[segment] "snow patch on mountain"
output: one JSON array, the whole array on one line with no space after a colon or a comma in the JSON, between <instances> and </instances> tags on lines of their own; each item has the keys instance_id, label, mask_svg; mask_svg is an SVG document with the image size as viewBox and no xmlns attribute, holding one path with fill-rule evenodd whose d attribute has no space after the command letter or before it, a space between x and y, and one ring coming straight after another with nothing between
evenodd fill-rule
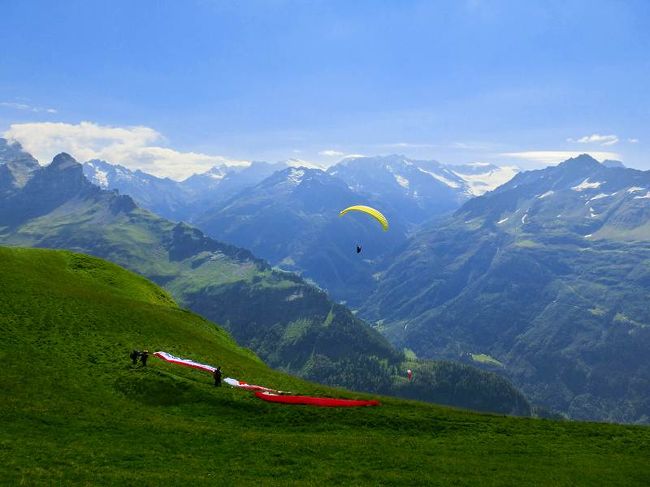
<instances>
[{"instance_id":1,"label":"snow patch on mountain","mask_svg":"<svg viewBox=\"0 0 650 487\"><path fill-rule=\"evenodd\" d=\"M223 168L218 166L215 166L203 174L203 175L215 180L220 180L224 178L226 174Z\"/></svg>"},{"instance_id":2,"label":"snow patch on mountain","mask_svg":"<svg viewBox=\"0 0 650 487\"><path fill-rule=\"evenodd\" d=\"M92 183L97 185L103 189L106 189L108 186L108 176L107 172L102 170L98 168L94 168L94 171L91 178Z\"/></svg>"},{"instance_id":3,"label":"snow patch on mountain","mask_svg":"<svg viewBox=\"0 0 650 487\"><path fill-rule=\"evenodd\" d=\"M639 187L631 187L627 189L628 194L629 193L632 193L641 191L645 190L645 188Z\"/></svg>"},{"instance_id":4,"label":"snow patch on mountain","mask_svg":"<svg viewBox=\"0 0 650 487\"><path fill-rule=\"evenodd\" d=\"M504 218L498 221L497 224L502 224L506 222L507 220L508 222L509 217L505 217L507 218Z\"/></svg>"},{"instance_id":5,"label":"snow patch on mountain","mask_svg":"<svg viewBox=\"0 0 650 487\"><path fill-rule=\"evenodd\" d=\"M604 198L611 196L613 195L611 194L599 193L599 194L589 199L587 203Z\"/></svg>"},{"instance_id":6,"label":"snow patch on mountain","mask_svg":"<svg viewBox=\"0 0 650 487\"><path fill-rule=\"evenodd\" d=\"M635 196L634 199L650 199L650 191L648 191L645 195L641 196Z\"/></svg>"},{"instance_id":7,"label":"snow patch on mountain","mask_svg":"<svg viewBox=\"0 0 650 487\"><path fill-rule=\"evenodd\" d=\"M431 171L426 170L419 167L418 166L418 170L423 173L427 174L446 185L449 187L456 189L460 187L460 184L459 184Z\"/></svg>"},{"instance_id":8,"label":"snow patch on mountain","mask_svg":"<svg viewBox=\"0 0 650 487\"><path fill-rule=\"evenodd\" d=\"M395 179L399 185L408 190L409 188L409 180L399 175L395 174L394 175Z\"/></svg>"},{"instance_id":9,"label":"snow patch on mountain","mask_svg":"<svg viewBox=\"0 0 650 487\"><path fill-rule=\"evenodd\" d=\"M550 190L538 196L537 195L537 199L543 199L550 196L554 194L554 191Z\"/></svg>"},{"instance_id":10,"label":"snow patch on mountain","mask_svg":"<svg viewBox=\"0 0 650 487\"><path fill-rule=\"evenodd\" d=\"M578 192L587 190L592 189L596 189L600 187L603 183L604 182L589 182L589 178L587 178L578 185L571 188L573 190Z\"/></svg>"},{"instance_id":11,"label":"snow patch on mountain","mask_svg":"<svg viewBox=\"0 0 650 487\"><path fill-rule=\"evenodd\" d=\"M464 165L477 168L486 167L493 168L486 172L482 172L474 171L470 174L459 170L451 170L454 174L464 180L468 186L467 192L473 196L479 196L489 191L493 190L509 181L520 171L516 166L507 166L499 167L493 166L487 163L472 163Z\"/></svg>"},{"instance_id":12,"label":"snow patch on mountain","mask_svg":"<svg viewBox=\"0 0 650 487\"><path fill-rule=\"evenodd\" d=\"M302 169L291 168L290 172L288 173L287 180L297 185L301 182L306 172Z\"/></svg>"}]
</instances>

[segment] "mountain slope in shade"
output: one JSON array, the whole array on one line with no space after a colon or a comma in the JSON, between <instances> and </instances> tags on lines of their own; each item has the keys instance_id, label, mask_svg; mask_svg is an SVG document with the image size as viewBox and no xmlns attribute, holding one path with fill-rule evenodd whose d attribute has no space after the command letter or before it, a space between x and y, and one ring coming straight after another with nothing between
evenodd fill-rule
<instances>
[{"instance_id":1,"label":"mountain slope in shade","mask_svg":"<svg viewBox=\"0 0 650 487\"><path fill-rule=\"evenodd\" d=\"M361 313L366 318L380 320L380 325L395 344L412 348L419 356L474 359L493 364L507 374L535 401L580 419L648 422L650 417L650 360L646 351L650 345L650 313L647 306L650 269L650 172L605 167L588 156L581 156L554 167L522 173L497 190L469 201L450 218L415 235L380 279L377 292L370 297Z\"/></svg>"},{"instance_id":2,"label":"mountain slope in shade","mask_svg":"<svg viewBox=\"0 0 650 487\"><path fill-rule=\"evenodd\" d=\"M329 384L392 394L402 393L397 378L403 357L378 333L344 307L331 302L326 294L292 274L275 271L248 251L212 240L198 230L183 223L174 224L138 207L129 196L103 190L89 182L83 175L82 166L67 154L59 154L50 165L36 171L22 189L0 200L0 243L15 246L65 248L107 258L150 278L167 289L183 304L224 325L242 345L252 348L272 366ZM425 370L421 387L410 389L419 399L447 402L468 407L520 414L530 414L530 407L525 398L502 378L453 365L422 363ZM441 378L454 373L463 378L463 387L450 392Z\"/></svg>"}]
</instances>

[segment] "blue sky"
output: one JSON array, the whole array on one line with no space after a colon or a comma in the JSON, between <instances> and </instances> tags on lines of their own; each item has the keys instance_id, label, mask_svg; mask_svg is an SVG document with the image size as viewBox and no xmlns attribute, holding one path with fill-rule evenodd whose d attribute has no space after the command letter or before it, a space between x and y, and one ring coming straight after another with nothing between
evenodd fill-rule
<instances>
[{"instance_id":1,"label":"blue sky","mask_svg":"<svg viewBox=\"0 0 650 487\"><path fill-rule=\"evenodd\" d=\"M43 159L55 150L68 150L81 159L97 155L177 177L220 161L302 159L328 165L348 154L399 154L456 163L480 160L532 168L573 152L610 153L634 167L650 169L650 160L646 156L650 124L650 2L640 1L372 1L116 1L27 1L3 2L0 36L0 132L17 139Z\"/></svg>"}]
</instances>

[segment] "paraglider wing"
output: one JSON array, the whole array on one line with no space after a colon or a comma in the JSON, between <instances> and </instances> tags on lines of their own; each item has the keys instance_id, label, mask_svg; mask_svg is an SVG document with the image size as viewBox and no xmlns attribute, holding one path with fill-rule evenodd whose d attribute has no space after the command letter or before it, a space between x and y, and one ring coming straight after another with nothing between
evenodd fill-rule
<instances>
[{"instance_id":1,"label":"paraglider wing","mask_svg":"<svg viewBox=\"0 0 650 487\"><path fill-rule=\"evenodd\" d=\"M279 391L273 389L262 386L250 384L238 380L233 378L228 377L224 379L224 382L230 385L230 386L244 389L252 391L262 391L274 393L283 392Z\"/></svg>"},{"instance_id":2,"label":"paraglider wing","mask_svg":"<svg viewBox=\"0 0 650 487\"><path fill-rule=\"evenodd\" d=\"M373 400L357 400L319 397L291 395L278 395L266 392L256 392L255 394L258 398L268 402L287 404L295 404L325 407L352 407L375 406L380 406L379 401Z\"/></svg>"},{"instance_id":3,"label":"paraglider wing","mask_svg":"<svg viewBox=\"0 0 650 487\"><path fill-rule=\"evenodd\" d=\"M167 362L176 364L201 370L212 373L217 369L211 365L199 363L189 359L180 358L166 352L162 351L158 351L153 354L154 356L163 360Z\"/></svg>"},{"instance_id":4,"label":"paraglider wing","mask_svg":"<svg viewBox=\"0 0 650 487\"><path fill-rule=\"evenodd\" d=\"M380 212L374 208L362 205L354 205L342 210L339 214L340 217L351 211L359 211L368 214L377 220L381 225L384 231L388 231L388 222L385 216Z\"/></svg>"}]
</instances>

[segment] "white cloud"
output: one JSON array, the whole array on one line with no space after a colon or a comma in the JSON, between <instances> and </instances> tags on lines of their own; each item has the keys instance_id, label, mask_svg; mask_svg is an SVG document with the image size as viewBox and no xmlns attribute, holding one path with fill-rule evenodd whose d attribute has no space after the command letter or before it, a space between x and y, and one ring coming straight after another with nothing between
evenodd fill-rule
<instances>
[{"instance_id":1,"label":"white cloud","mask_svg":"<svg viewBox=\"0 0 650 487\"><path fill-rule=\"evenodd\" d=\"M47 108L32 106L28 104L24 103L14 102L0 102L0 106L3 107L15 109L24 111L28 111L37 113L41 112L50 113L52 114L57 113L57 110L53 108Z\"/></svg>"},{"instance_id":2,"label":"white cloud","mask_svg":"<svg viewBox=\"0 0 650 487\"><path fill-rule=\"evenodd\" d=\"M593 135L584 136L578 139L568 138L566 142L589 143L594 143L599 144L604 146L608 146L613 145L619 142L618 136L614 135L609 135L591 134Z\"/></svg>"},{"instance_id":3,"label":"white cloud","mask_svg":"<svg viewBox=\"0 0 650 487\"><path fill-rule=\"evenodd\" d=\"M638 143L639 141L639 139L635 138L629 138L627 139L629 143Z\"/></svg>"},{"instance_id":4,"label":"white cloud","mask_svg":"<svg viewBox=\"0 0 650 487\"><path fill-rule=\"evenodd\" d=\"M579 151L523 151L521 152L509 152L499 154L502 156L545 165L556 164L584 153ZM620 154L612 152L595 151L597 152L589 152L589 155L600 161L611 159L617 160L621 158Z\"/></svg>"},{"instance_id":5,"label":"white cloud","mask_svg":"<svg viewBox=\"0 0 650 487\"><path fill-rule=\"evenodd\" d=\"M76 124L42 122L32 123L12 124L3 136L21 143L23 147L42 163L48 163L57 153L67 152L81 162L91 159L103 159L113 163L118 163L131 169L139 169L160 177L169 177L175 179L182 179L198 172L203 172L218 164L235 165L246 165L249 161L233 160L222 156L191 152L182 152L160 146L164 141L163 135L151 128L143 126L120 127L104 126L89 122L83 122Z\"/></svg>"},{"instance_id":6,"label":"white cloud","mask_svg":"<svg viewBox=\"0 0 650 487\"><path fill-rule=\"evenodd\" d=\"M345 155L344 153L339 151L333 150L329 149L331 150L324 150L319 152L318 154L322 156L331 157L340 157Z\"/></svg>"}]
</instances>

